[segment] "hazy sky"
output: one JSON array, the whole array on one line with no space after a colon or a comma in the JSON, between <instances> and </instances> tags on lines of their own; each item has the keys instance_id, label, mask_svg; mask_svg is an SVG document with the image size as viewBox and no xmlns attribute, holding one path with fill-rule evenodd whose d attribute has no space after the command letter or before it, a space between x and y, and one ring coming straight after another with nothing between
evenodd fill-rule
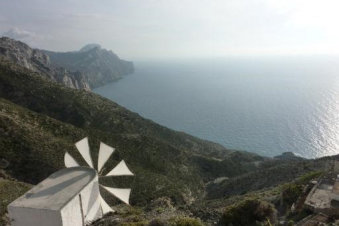
<instances>
[{"instance_id":1,"label":"hazy sky","mask_svg":"<svg viewBox=\"0 0 339 226\"><path fill-rule=\"evenodd\" d=\"M339 0L187 0L0 0L0 34L13 37L24 41L35 47L58 51L75 50L88 43L98 43L106 48L111 49L123 58L184 57L202 57L236 55L305 54L339 54Z\"/></svg>"}]
</instances>

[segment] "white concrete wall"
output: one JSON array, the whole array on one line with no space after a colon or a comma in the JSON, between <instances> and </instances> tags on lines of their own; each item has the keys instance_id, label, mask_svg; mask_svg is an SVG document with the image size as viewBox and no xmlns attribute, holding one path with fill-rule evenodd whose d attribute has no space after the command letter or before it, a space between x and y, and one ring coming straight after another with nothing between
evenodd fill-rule
<instances>
[{"instance_id":1,"label":"white concrete wall","mask_svg":"<svg viewBox=\"0 0 339 226\"><path fill-rule=\"evenodd\" d=\"M11 220L11 225L14 226L58 226L62 225L62 223L61 216L59 211L55 211L42 209L37 209L29 208L17 207L9 206L8 208L9 216Z\"/></svg>"},{"instance_id":2,"label":"white concrete wall","mask_svg":"<svg viewBox=\"0 0 339 226\"><path fill-rule=\"evenodd\" d=\"M65 206L61 211L62 223L60 226L83 226L83 222L81 210L80 206L80 202L79 195L77 195L69 202Z\"/></svg>"},{"instance_id":3,"label":"white concrete wall","mask_svg":"<svg viewBox=\"0 0 339 226\"><path fill-rule=\"evenodd\" d=\"M102 215L100 204L98 179L98 175L94 179L67 203L65 205L61 210L53 210L30 208L19 207L13 206L8 206L9 216L12 220L11 226L82 226L91 222L103 216Z\"/></svg>"}]
</instances>

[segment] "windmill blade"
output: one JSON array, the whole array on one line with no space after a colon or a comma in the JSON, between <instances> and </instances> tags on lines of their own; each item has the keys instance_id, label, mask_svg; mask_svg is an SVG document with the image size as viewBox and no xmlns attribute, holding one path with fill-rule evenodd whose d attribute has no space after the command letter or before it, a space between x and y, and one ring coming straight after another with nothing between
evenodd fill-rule
<instances>
[{"instance_id":1,"label":"windmill blade","mask_svg":"<svg viewBox=\"0 0 339 226\"><path fill-rule=\"evenodd\" d=\"M101 205L101 197L99 193L98 194L96 201L92 204L94 205L89 206L88 211L87 209L87 214L85 216L85 221L89 221L93 219L95 219L98 214L98 211L102 210Z\"/></svg>"},{"instance_id":2,"label":"windmill blade","mask_svg":"<svg viewBox=\"0 0 339 226\"><path fill-rule=\"evenodd\" d=\"M129 169L126 164L124 160L123 159L120 163L107 174L104 176L132 176L134 175Z\"/></svg>"},{"instance_id":3,"label":"windmill blade","mask_svg":"<svg viewBox=\"0 0 339 226\"><path fill-rule=\"evenodd\" d=\"M76 167L79 166L79 165L75 159L67 152L66 151L64 158L64 162L66 167L68 168L72 167Z\"/></svg>"},{"instance_id":4,"label":"windmill blade","mask_svg":"<svg viewBox=\"0 0 339 226\"><path fill-rule=\"evenodd\" d=\"M107 187L100 185L102 187L110 193L119 199L123 202L129 205L129 200L131 189L125 189L115 188Z\"/></svg>"},{"instance_id":5,"label":"windmill blade","mask_svg":"<svg viewBox=\"0 0 339 226\"><path fill-rule=\"evenodd\" d=\"M100 146L98 160L98 172L100 172L102 168L114 151L115 150L114 148L107 145L102 142L101 141Z\"/></svg>"},{"instance_id":6,"label":"windmill blade","mask_svg":"<svg viewBox=\"0 0 339 226\"><path fill-rule=\"evenodd\" d=\"M93 165L92 159L90 154L88 142L88 138L86 137L79 141L75 144L78 150L84 159L91 168L94 168Z\"/></svg>"},{"instance_id":7,"label":"windmill blade","mask_svg":"<svg viewBox=\"0 0 339 226\"><path fill-rule=\"evenodd\" d=\"M99 194L101 205L102 210L103 214L106 214L110 212L114 212L112 209L106 202L102 197L100 194Z\"/></svg>"}]
</instances>

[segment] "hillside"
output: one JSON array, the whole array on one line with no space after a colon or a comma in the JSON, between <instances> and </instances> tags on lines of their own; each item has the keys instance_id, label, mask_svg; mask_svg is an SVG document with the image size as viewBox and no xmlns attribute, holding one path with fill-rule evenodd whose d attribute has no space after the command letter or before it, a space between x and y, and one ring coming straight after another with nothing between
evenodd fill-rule
<instances>
[{"instance_id":1,"label":"hillside","mask_svg":"<svg viewBox=\"0 0 339 226\"><path fill-rule=\"evenodd\" d=\"M66 52L60 52L44 51L50 58L52 64L56 66L65 68L70 71L78 71L82 73L86 79L89 85L92 89L106 84L115 80L119 79L128 74L133 73L134 69L133 63L129 61L122 60L114 53L112 51L101 48L101 46L96 44L90 44L85 46L78 51Z\"/></svg>"},{"instance_id":2,"label":"hillside","mask_svg":"<svg viewBox=\"0 0 339 226\"><path fill-rule=\"evenodd\" d=\"M26 182L37 183L49 174L64 166L62 160L65 150L74 151L73 143L85 136L90 136L92 147L96 151L100 140L117 148L119 154L116 158L124 156L138 176L134 181L136 189L132 197L132 203L142 203L151 198L167 195L179 203L191 201L201 197L204 187L204 182L219 176L233 176L244 172L255 167L249 159L246 164L228 166L227 161L223 163L222 159L226 159L230 151L217 144L201 140L185 134L167 129L137 115L98 95L85 91L70 89L49 81L45 77L13 64L7 61L2 60L0 64L0 96L8 101L2 100L2 109L8 109L2 115L1 126L6 134L11 134L6 137L2 136L2 142L0 156L10 162L8 169L9 174ZM214 162L216 163L212 171L208 171L204 168ZM42 164L45 171L40 171ZM213 171L219 172L213 176ZM14 117L15 121L9 119Z\"/></svg>"},{"instance_id":3,"label":"hillside","mask_svg":"<svg viewBox=\"0 0 339 226\"><path fill-rule=\"evenodd\" d=\"M111 51L106 50L97 45L90 44L83 47L81 50L77 51L61 53L44 50L35 49L22 42L6 37L0 37L0 55L10 61L21 66L44 75L51 80L72 88L89 90L108 83L120 78L125 75L132 73L134 69L132 62L123 60Z\"/></svg>"},{"instance_id":4,"label":"hillside","mask_svg":"<svg viewBox=\"0 0 339 226\"><path fill-rule=\"evenodd\" d=\"M0 37L0 56L1 56L14 63L31 70L42 74L51 80L72 88L90 90L89 84L85 79L79 72L66 70L65 68L60 67L56 67L52 65L48 56L43 51L29 47L28 45L22 42L12 39L5 37Z\"/></svg>"},{"instance_id":5,"label":"hillside","mask_svg":"<svg viewBox=\"0 0 339 226\"><path fill-rule=\"evenodd\" d=\"M132 178L106 179L101 182L107 185L132 186L131 202L135 208L125 210L123 206L119 211L122 216L128 216L146 221L161 216L174 222L182 220L170 217L183 216L198 217L209 223L220 218L223 208L242 200L252 193L258 198L268 194L276 200L279 195L276 188L310 172L327 170L334 157L315 160L307 160L299 158L277 159L262 157L252 153L229 150L217 144L199 139L184 133L171 130L145 119L107 99L88 91L73 89L54 82L42 72L37 72L13 63L5 58L0 58L0 157L9 163L2 174L14 181L36 184L52 173L63 167L63 155L68 150L80 163L85 164L75 149L74 143L84 137L88 136L94 159L96 161L99 142L102 141L118 149L109 161L107 171L123 158L137 177ZM96 225L110 225L116 216L106 218ZM4 205L14 199L14 195L10 197ZM117 204L116 200L109 200L109 204Z\"/></svg>"}]
</instances>

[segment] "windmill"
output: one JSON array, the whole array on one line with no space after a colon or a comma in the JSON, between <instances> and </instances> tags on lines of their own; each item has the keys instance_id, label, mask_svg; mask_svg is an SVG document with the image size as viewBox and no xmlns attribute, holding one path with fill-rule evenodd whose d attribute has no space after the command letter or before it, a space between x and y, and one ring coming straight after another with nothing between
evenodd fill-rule
<instances>
[{"instance_id":1,"label":"windmill","mask_svg":"<svg viewBox=\"0 0 339 226\"><path fill-rule=\"evenodd\" d=\"M99 151L97 168L95 169L92 160L88 143L88 138L86 137L76 143L75 146L89 167L81 167L78 163L68 152L65 153L64 162L66 167L55 172L14 201L8 205L8 213L12 226L48 226L52 225L57 226L66 226L87 225L103 216L103 215L113 211L100 194L100 187L125 203L129 205L129 200L131 188L116 188L104 186L99 184L99 177L124 176L132 176L134 175L128 168L124 160L120 161L115 167L106 174L102 176L103 167L113 153L115 149L101 142Z\"/></svg>"},{"instance_id":2,"label":"windmill","mask_svg":"<svg viewBox=\"0 0 339 226\"><path fill-rule=\"evenodd\" d=\"M97 169L94 168L93 162L91 157L90 150L87 137L86 137L74 144L79 152L90 168L94 169L100 177L123 176L135 176L129 169L126 164L124 160L122 160L110 171L106 175L101 175L103 168L105 164L108 160L115 150L114 148L109 146L102 142L100 142L100 147L98 156L98 160ZM131 189L129 188L116 188L104 186L100 184L98 185L114 196L123 202L129 205L129 200ZM74 167L78 167L80 166L76 160L66 151L64 158L64 163L67 168ZM99 194L100 203L103 214L106 214L113 211L107 203L102 197L100 193Z\"/></svg>"}]
</instances>

